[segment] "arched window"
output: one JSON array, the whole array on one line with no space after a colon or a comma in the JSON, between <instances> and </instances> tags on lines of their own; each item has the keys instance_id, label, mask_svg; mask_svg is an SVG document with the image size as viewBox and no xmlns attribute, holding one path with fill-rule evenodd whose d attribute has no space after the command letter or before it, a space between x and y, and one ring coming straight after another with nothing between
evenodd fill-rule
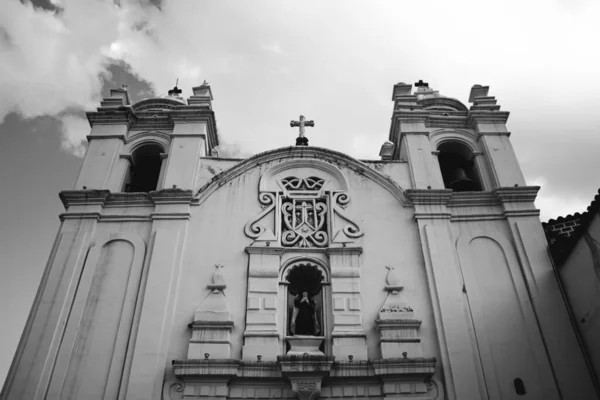
<instances>
[{"instance_id":1,"label":"arched window","mask_svg":"<svg viewBox=\"0 0 600 400\"><path fill-rule=\"evenodd\" d=\"M147 192L156 190L161 170L162 161L161 157L162 149L160 146L153 144L148 144L140 147L134 151L131 158L131 162L127 177L126 176L124 192Z\"/></svg>"},{"instance_id":2,"label":"arched window","mask_svg":"<svg viewBox=\"0 0 600 400\"><path fill-rule=\"evenodd\" d=\"M473 152L466 146L460 143L454 142L445 142L438 147L439 152L438 157L445 188L454 190L455 192L472 191L482 191L481 181L475 165Z\"/></svg>"}]
</instances>

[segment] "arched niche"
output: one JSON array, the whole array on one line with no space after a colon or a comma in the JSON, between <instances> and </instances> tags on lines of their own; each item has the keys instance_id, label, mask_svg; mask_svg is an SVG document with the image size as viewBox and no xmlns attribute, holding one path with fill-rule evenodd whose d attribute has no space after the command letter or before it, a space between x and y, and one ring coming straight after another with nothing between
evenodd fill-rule
<instances>
[{"instance_id":1,"label":"arched niche","mask_svg":"<svg viewBox=\"0 0 600 400\"><path fill-rule=\"evenodd\" d=\"M90 246L81 275L77 284L72 307L70 311L58 357L69 362L59 363L55 366L49 392L54 393L62 393L63 398L82 398L82 393L103 393L110 398L117 398L122 391L121 378L127 366L127 361L132 355L131 337L135 335L134 320L136 305L142 278L146 247L140 236L134 233L115 233L100 236ZM94 376L93 380L85 379L90 376Z\"/></svg>"},{"instance_id":2,"label":"arched niche","mask_svg":"<svg viewBox=\"0 0 600 400\"><path fill-rule=\"evenodd\" d=\"M507 398L513 396L515 389L511 387L515 375L528 383L528 390L533 398L548 398L556 389L535 312L532 306L530 294L513 244L498 229L488 228L472 228L460 235L456 244L464 286L463 291L476 338L477 347L486 383L490 392L500 393Z\"/></svg>"},{"instance_id":3,"label":"arched niche","mask_svg":"<svg viewBox=\"0 0 600 400\"><path fill-rule=\"evenodd\" d=\"M294 306L294 299L303 290L308 290L309 298L316 302L316 311L319 328L318 336L324 336L325 339L320 350L327 355L332 355L331 342L332 318L332 305L329 267L320 260L310 257L296 257L283 264L280 271L280 320L285 322L282 327L281 337L292 336L291 327L291 322ZM287 341L282 341L281 354L286 354L289 349ZM318 291L310 285L318 282L319 286ZM298 278L301 282L295 282Z\"/></svg>"},{"instance_id":4,"label":"arched niche","mask_svg":"<svg viewBox=\"0 0 600 400\"><path fill-rule=\"evenodd\" d=\"M280 182L285 179L291 177L302 179L309 179L315 176L322 178L324 182L320 190L333 191L348 191L348 184L343 172L333 165L323 161L314 159L293 159L291 160L282 162L271 167L262 175L259 184L259 192L279 192L283 190Z\"/></svg>"}]
</instances>

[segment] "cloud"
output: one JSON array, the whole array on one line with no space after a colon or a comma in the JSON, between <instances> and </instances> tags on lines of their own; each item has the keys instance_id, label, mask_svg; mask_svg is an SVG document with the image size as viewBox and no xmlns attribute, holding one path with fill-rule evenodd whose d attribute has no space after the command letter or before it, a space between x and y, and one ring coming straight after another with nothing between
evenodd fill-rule
<instances>
[{"instance_id":1,"label":"cloud","mask_svg":"<svg viewBox=\"0 0 600 400\"><path fill-rule=\"evenodd\" d=\"M90 127L87 119L81 117L76 115L65 115L59 118L62 126L61 148L73 154L78 157L82 157L85 155L86 147L86 137L90 131Z\"/></svg>"},{"instance_id":2,"label":"cloud","mask_svg":"<svg viewBox=\"0 0 600 400\"><path fill-rule=\"evenodd\" d=\"M85 5L77 2L70 3L59 13L33 7L32 3L24 2L10 1L3 3L3 10L0 14L0 24L9 40L1 42L3 58L0 68L0 122L9 112L16 112L27 118L45 115L55 115L69 108L90 108L97 104L102 84L101 78L105 75L108 61L99 51L104 35L97 34L101 27L115 26L117 22L115 7L111 3L96 1ZM83 15L94 15L94 18L82 18Z\"/></svg>"},{"instance_id":3,"label":"cloud","mask_svg":"<svg viewBox=\"0 0 600 400\"><path fill-rule=\"evenodd\" d=\"M263 44L261 45L261 49L265 51L280 55L284 55L286 54L281 48L279 43L275 42L274 43L268 44Z\"/></svg>"}]
</instances>

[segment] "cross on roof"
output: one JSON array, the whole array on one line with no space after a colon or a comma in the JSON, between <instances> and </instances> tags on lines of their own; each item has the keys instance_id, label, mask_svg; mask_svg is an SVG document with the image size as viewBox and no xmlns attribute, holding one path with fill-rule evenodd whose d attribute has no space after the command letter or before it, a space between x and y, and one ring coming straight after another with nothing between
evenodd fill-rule
<instances>
[{"instance_id":1,"label":"cross on roof","mask_svg":"<svg viewBox=\"0 0 600 400\"><path fill-rule=\"evenodd\" d=\"M428 87L428 83L424 82L421 80L420 80L414 84L416 88L417 87Z\"/></svg>"},{"instance_id":2,"label":"cross on roof","mask_svg":"<svg viewBox=\"0 0 600 400\"><path fill-rule=\"evenodd\" d=\"M172 89L168 91L168 95L171 96L175 95L176 96L177 96L182 93L182 90L178 88L178 78L177 78L175 87Z\"/></svg>"},{"instance_id":3,"label":"cross on roof","mask_svg":"<svg viewBox=\"0 0 600 400\"><path fill-rule=\"evenodd\" d=\"M290 123L290 127L299 127L299 135L296 141L296 145L300 145L307 146L308 144L308 139L304 136L305 131L305 127L314 127L314 121L310 120L311 121L306 121L304 116L300 114L299 121L292 120Z\"/></svg>"}]
</instances>

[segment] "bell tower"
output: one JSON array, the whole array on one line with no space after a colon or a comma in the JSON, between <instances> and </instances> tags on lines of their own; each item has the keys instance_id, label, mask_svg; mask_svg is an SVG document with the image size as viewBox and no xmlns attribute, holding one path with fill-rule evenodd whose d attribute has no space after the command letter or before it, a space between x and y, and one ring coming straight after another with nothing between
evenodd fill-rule
<instances>
[{"instance_id":1,"label":"bell tower","mask_svg":"<svg viewBox=\"0 0 600 400\"><path fill-rule=\"evenodd\" d=\"M488 95L489 86L474 85L469 94L470 109L456 99L444 96L421 80L414 85L399 83L394 85L392 97L394 104L389 140L381 148L381 159L407 163L411 186L406 192L414 207L414 217L417 223L441 352L441 357L449 398L509 398L526 393L532 398L559 399L558 393L577 393L580 397L593 396L594 388L558 286L547 250L547 245L534 201L540 187L527 186L509 139L510 133L506 125L510 113L501 110L494 97Z\"/></svg>"},{"instance_id":2,"label":"bell tower","mask_svg":"<svg viewBox=\"0 0 600 400\"><path fill-rule=\"evenodd\" d=\"M494 96L488 96L489 86L474 85L471 89L469 101L473 105L469 109L458 100L443 95L429 87L429 84L421 80L415 84L416 91L412 93L412 85L403 83L394 84L393 94L394 108L389 140L382 148L382 153L392 153L391 159L409 161L413 187L417 189L439 189L448 188L456 191L488 191L500 187L525 186L525 181L509 139L510 133L506 128L509 112L501 111Z\"/></svg>"},{"instance_id":3,"label":"bell tower","mask_svg":"<svg viewBox=\"0 0 600 400\"><path fill-rule=\"evenodd\" d=\"M154 398L161 393L165 366L170 363L165 350L171 334L176 288L179 283L183 251L193 204L193 191L201 178L197 176L202 163L218 143L210 85L205 82L193 89L193 95L185 100L177 86L164 96L142 100L132 105L126 88L112 89L96 111L86 113L92 130L88 136L89 146L74 188L59 193L66 210L60 215L61 225L23 334L0 398L7 399L112 398Z\"/></svg>"}]
</instances>

